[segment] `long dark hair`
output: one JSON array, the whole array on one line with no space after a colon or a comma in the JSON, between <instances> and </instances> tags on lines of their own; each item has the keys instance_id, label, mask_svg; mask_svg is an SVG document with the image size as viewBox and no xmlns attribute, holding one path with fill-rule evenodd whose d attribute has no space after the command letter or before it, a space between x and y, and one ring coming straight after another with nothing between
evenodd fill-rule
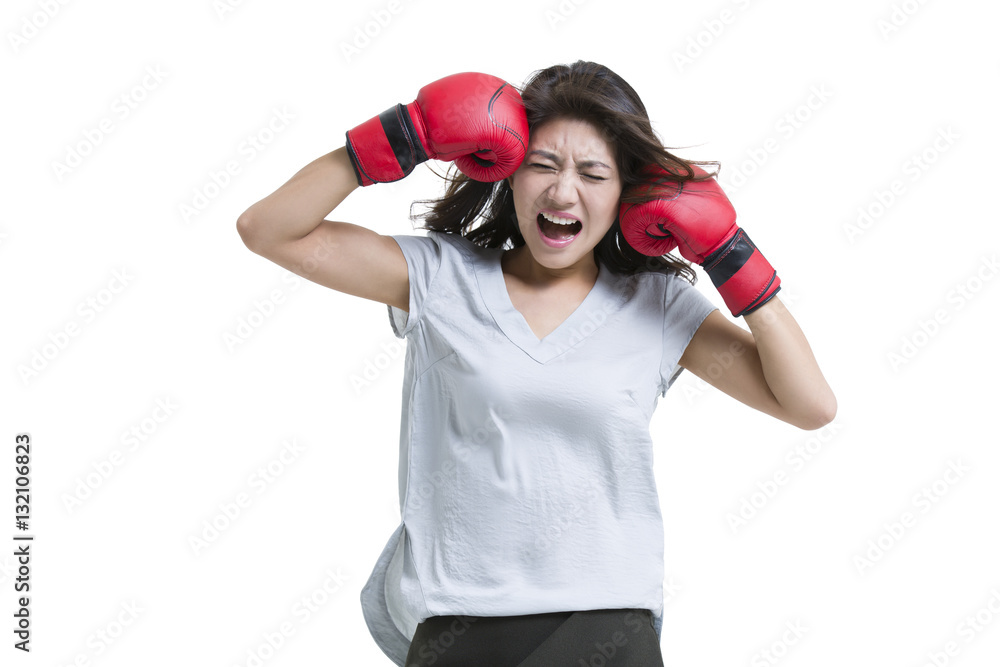
<instances>
[{"instance_id":1,"label":"long dark hair","mask_svg":"<svg viewBox=\"0 0 1000 667\"><path fill-rule=\"evenodd\" d=\"M689 165L719 165L715 162L687 161L675 156L664 147L655 133L641 99L630 85L607 67L592 62L578 61L570 65L556 65L533 73L520 92L525 106L529 130L555 118L570 118L588 121L598 129L613 148L623 187L622 202L637 203L650 200L653 196L636 193L627 195L631 187L643 182L640 171L645 165L658 164L668 172L664 179L678 183L690 180L702 180L712 175L697 177ZM428 212L410 216L412 220L423 219L426 223L415 228L462 235L480 247L512 249L525 244L518 226L511 189L506 179L491 184L472 180L457 170L453 163L443 176L447 182L445 195L437 199L415 201L430 207ZM697 277L690 264L671 254L653 257L644 255L633 249L621 234L620 222L617 217L608 232L594 248L595 258L615 273L626 274L648 271L674 273L695 284Z\"/></svg>"}]
</instances>

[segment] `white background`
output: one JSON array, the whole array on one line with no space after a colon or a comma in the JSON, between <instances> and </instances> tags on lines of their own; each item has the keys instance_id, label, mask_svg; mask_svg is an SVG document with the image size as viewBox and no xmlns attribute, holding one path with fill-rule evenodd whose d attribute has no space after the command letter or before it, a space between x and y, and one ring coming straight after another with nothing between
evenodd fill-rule
<instances>
[{"instance_id":1,"label":"white background","mask_svg":"<svg viewBox=\"0 0 1000 667\"><path fill-rule=\"evenodd\" d=\"M313 159L343 144L345 131L451 73L483 70L519 85L536 69L581 58L608 65L638 89L664 143L686 158L722 161L721 180L748 232L783 278L782 298L797 318L840 402L836 421L820 431L805 432L754 412L686 374L660 403L651 424L666 533L667 602L662 646L666 665L765 665L767 649L784 665L902 664L995 665L1000 651L1000 483L996 411L997 215L989 204L997 173L997 4L984 2L579 2L232 2L14 2L4 4L0 313L3 318L1 585L2 664L159 665L269 665L390 664L367 633L358 593L399 518L396 478L403 351L390 329L385 306L309 284L246 249L236 231L236 217ZM32 434L31 656L14 650L13 442L21 431ZM409 202L442 191L427 166L397 184L358 189L333 216L388 234L414 233ZM251 480L293 440L302 451L262 488ZM272 652L264 640L285 622L294 631ZM231 521L223 513L243 492L251 502ZM308 617L297 612L301 597L318 600ZM722 307L706 275L697 287ZM803 466L793 462L795 448L812 450ZM786 483L763 492L777 472Z\"/></svg>"}]
</instances>

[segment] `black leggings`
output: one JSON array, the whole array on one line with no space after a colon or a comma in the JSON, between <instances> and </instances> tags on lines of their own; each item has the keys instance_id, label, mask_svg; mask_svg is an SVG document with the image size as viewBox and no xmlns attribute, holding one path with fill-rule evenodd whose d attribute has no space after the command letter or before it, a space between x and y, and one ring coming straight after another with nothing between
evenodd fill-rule
<instances>
[{"instance_id":1,"label":"black leggings","mask_svg":"<svg viewBox=\"0 0 1000 667\"><path fill-rule=\"evenodd\" d=\"M607 609L496 617L454 616L435 616L428 618L417 626L405 663L409 667L664 667L659 642L653 624L652 612L647 609Z\"/></svg>"}]
</instances>

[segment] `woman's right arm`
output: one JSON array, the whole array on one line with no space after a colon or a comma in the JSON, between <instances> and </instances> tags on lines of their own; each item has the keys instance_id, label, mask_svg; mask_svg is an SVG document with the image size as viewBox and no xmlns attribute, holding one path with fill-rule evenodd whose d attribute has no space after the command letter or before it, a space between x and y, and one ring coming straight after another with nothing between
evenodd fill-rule
<instances>
[{"instance_id":1,"label":"woman's right arm","mask_svg":"<svg viewBox=\"0 0 1000 667\"><path fill-rule=\"evenodd\" d=\"M237 220L237 229L243 242L250 250L307 279L335 290L408 310L409 286L406 260L394 239L357 225L323 219L359 185L345 147L341 147L309 163L273 193L249 207Z\"/></svg>"},{"instance_id":2,"label":"woman's right arm","mask_svg":"<svg viewBox=\"0 0 1000 667\"><path fill-rule=\"evenodd\" d=\"M365 185L401 180L419 163L432 159L452 160L470 177L497 182L513 173L524 158L528 126L521 95L504 81L488 74L465 72L440 79L421 88L415 101L407 105L399 104L347 132L347 145L309 163L276 191L250 207L236 221L239 234L249 249L305 278L332 289L409 310L408 265L395 239L356 225L323 219L361 183Z\"/></svg>"}]
</instances>

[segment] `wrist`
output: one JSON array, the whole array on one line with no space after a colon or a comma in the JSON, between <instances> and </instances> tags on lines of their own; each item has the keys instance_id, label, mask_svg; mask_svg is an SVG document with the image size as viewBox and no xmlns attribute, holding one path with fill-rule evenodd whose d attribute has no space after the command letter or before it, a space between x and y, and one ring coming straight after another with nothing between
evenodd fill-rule
<instances>
[{"instance_id":1,"label":"wrist","mask_svg":"<svg viewBox=\"0 0 1000 667\"><path fill-rule=\"evenodd\" d=\"M770 300L780 289L780 279L774 269L742 228L738 227L732 236L716 250L706 257L701 265L707 273L735 318L752 312Z\"/></svg>"},{"instance_id":2,"label":"wrist","mask_svg":"<svg viewBox=\"0 0 1000 667\"><path fill-rule=\"evenodd\" d=\"M376 183L398 181L410 174L417 165L430 159L421 127L417 128L411 116L411 112L418 113L415 102L409 105L397 104L346 133L348 154L359 185L366 186Z\"/></svg>"}]
</instances>

